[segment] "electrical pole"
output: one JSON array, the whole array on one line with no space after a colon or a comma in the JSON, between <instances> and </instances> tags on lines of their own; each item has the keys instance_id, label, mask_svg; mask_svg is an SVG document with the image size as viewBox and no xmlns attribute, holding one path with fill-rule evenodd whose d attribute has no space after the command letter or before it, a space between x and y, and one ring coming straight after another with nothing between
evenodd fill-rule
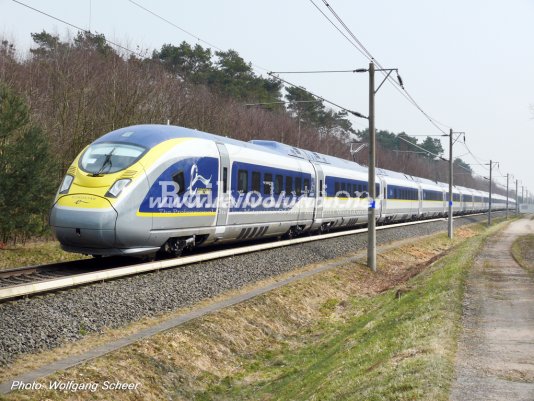
<instances>
[{"instance_id":1,"label":"electrical pole","mask_svg":"<svg viewBox=\"0 0 534 401\"><path fill-rule=\"evenodd\" d=\"M369 150L368 173L368 190L370 201L368 209L368 266L372 271L376 272L376 227L375 212L376 200L375 171L375 159L376 157L375 142L375 66L372 61L369 65L369 114L368 118L369 122Z\"/></svg>"},{"instance_id":2,"label":"electrical pole","mask_svg":"<svg viewBox=\"0 0 534 401\"><path fill-rule=\"evenodd\" d=\"M489 165L490 165L489 184L489 200L488 219L488 226L491 226L492 218L491 220L492 204L492 167L493 163L491 159Z\"/></svg>"},{"instance_id":3,"label":"electrical pole","mask_svg":"<svg viewBox=\"0 0 534 401\"><path fill-rule=\"evenodd\" d=\"M520 213L519 212L519 205L518 188L518 179L516 179L516 214Z\"/></svg>"},{"instance_id":4,"label":"electrical pole","mask_svg":"<svg viewBox=\"0 0 534 401\"><path fill-rule=\"evenodd\" d=\"M522 190L521 203L524 204L524 187L522 184Z\"/></svg>"},{"instance_id":5,"label":"electrical pole","mask_svg":"<svg viewBox=\"0 0 534 401\"><path fill-rule=\"evenodd\" d=\"M449 135L449 191L448 214L448 236L452 241L453 237L453 131L451 127Z\"/></svg>"},{"instance_id":6,"label":"electrical pole","mask_svg":"<svg viewBox=\"0 0 534 401\"><path fill-rule=\"evenodd\" d=\"M508 209L509 203L509 173L507 173L507 178L506 195L506 219L508 219L508 215L509 213Z\"/></svg>"}]
</instances>

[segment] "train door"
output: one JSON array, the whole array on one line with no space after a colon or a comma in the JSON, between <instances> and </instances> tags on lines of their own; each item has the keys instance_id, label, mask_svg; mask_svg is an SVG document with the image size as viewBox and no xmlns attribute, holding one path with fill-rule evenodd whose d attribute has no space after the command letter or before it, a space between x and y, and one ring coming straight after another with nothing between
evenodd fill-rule
<instances>
[{"instance_id":1,"label":"train door","mask_svg":"<svg viewBox=\"0 0 534 401\"><path fill-rule=\"evenodd\" d=\"M388 186L387 182L383 179L379 178L381 183L382 189L382 198L380 202L380 218L382 221L387 217L388 203Z\"/></svg>"},{"instance_id":2,"label":"train door","mask_svg":"<svg viewBox=\"0 0 534 401\"><path fill-rule=\"evenodd\" d=\"M317 222L322 225L323 207L325 191L324 173L321 166L317 164L313 163L312 164L315 170L315 188L314 192L315 198L315 203L313 217L313 225Z\"/></svg>"},{"instance_id":3,"label":"train door","mask_svg":"<svg viewBox=\"0 0 534 401\"><path fill-rule=\"evenodd\" d=\"M386 203L385 205L386 200L387 188L385 181L379 176L376 176L376 181L379 185L380 190L376 193L376 197L375 206L376 209L375 212L377 219L382 220L382 213L383 207L385 211Z\"/></svg>"},{"instance_id":4,"label":"train door","mask_svg":"<svg viewBox=\"0 0 534 401\"><path fill-rule=\"evenodd\" d=\"M309 180L304 179L303 171L303 167L299 161L299 166L298 171L299 175L295 180L295 196L297 200L297 204L296 205L298 213L297 217L298 225L305 225L307 219L309 222L311 215L310 216L311 209L308 205L307 200L307 192L310 188L309 187L310 185ZM304 202L299 201L299 198L304 195ZM308 188L304 188L305 185Z\"/></svg>"},{"instance_id":5,"label":"train door","mask_svg":"<svg viewBox=\"0 0 534 401\"><path fill-rule=\"evenodd\" d=\"M419 198L418 207L418 216L422 216L423 212L423 197L424 195L423 190L421 184L418 184L418 200Z\"/></svg>"},{"instance_id":6,"label":"train door","mask_svg":"<svg viewBox=\"0 0 534 401\"><path fill-rule=\"evenodd\" d=\"M216 144L218 149L220 158L219 169L218 198L217 218L216 223L217 226L225 226L227 223L228 214L230 203L230 161L228 151L225 145L222 143L217 142Z\"/></svg>"}]
</instances>

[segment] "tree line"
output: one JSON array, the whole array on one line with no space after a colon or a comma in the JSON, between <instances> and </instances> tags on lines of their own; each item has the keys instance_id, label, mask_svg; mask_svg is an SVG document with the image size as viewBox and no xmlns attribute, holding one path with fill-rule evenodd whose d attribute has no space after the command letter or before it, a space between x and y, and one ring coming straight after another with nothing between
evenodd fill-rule
<instances>
[{"instance_id":1,"label":"tree line","mask_svg":"<svg viewBox=\"0 0 534 401\"><path fill-rule=\"evenodd\" d=\"M2 40L0 48L0 242L15 241L46 234L47 211L65 171L79 152L92 141L107 132L128 125L152 123L179 125L247 141L253 139L269 139L351 160L350 142L367 140L368 131L355 131L346 112L333 110L301 88L283 87L277 79L261 77L235 50L217 51L184 42L176 45L167 44L145 56L121 53L108 44L104 35L80 32L72 38L64 38L44 31L32 34L33 45L28 54L22 55L17 52L15 44ZM378 146L378 166L436 180L447 181L446 168L441 160L417 153L397 137L417 142L416 138L380 130L377 134ZM418 144L440 156L443 152L439 140L428 138ZM456 176L456 184L478 187L483 186L470 174ZM366 164L366 151L355 155L355 161Z\"/></svg>"}]
</instances>

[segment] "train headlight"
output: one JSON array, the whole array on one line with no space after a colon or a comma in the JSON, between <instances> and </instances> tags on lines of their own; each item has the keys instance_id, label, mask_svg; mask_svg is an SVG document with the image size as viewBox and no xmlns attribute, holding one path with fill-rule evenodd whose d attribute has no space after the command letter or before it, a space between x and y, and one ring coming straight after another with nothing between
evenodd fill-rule
<instances>
[{"instance_id":1,"label":"train headlight","mask_svg":"<svg viewBox=\"0 0 534 401\"><path fill-rule=\"evenodd\" d=\"M71 175L66 175L64 178L59 190L59 194L67 194L74 179L75 178Z\"/></svg>"},{"instance_id":2,"label":"train headlight","mask_svg":"<svg viewBox=\"0 0 534 401\"><path fill-rule=\"evenodd\" d=\"M122 179L118 180L112 185L108 191L105 196L107 197L111 197L115 198L118 197L123 190L131 181L131 179Z\"/></svg>"}]
</instances>

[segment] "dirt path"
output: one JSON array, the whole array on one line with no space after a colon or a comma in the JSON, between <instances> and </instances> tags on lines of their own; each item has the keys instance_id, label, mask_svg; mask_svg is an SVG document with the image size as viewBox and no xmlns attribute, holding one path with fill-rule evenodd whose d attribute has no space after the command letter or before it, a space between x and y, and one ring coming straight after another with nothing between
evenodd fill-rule
<instances>
[{"instance_id":1,"label":"dirt path","mask_svg":"<svg viewBox=\"0 0 534 401\"><path fill-rule=\"evenodd\" d=\"M534 232L534 221L523 219L515 222L487 243L477 260L469 276L464 304L463 331L460 337L456 366L456 380L451 391L451 400L458 401L485 400L534 401L534 275L524 270L515 262L510 253L511 245L517 236Z\"/></svg>"}]
</instances>

